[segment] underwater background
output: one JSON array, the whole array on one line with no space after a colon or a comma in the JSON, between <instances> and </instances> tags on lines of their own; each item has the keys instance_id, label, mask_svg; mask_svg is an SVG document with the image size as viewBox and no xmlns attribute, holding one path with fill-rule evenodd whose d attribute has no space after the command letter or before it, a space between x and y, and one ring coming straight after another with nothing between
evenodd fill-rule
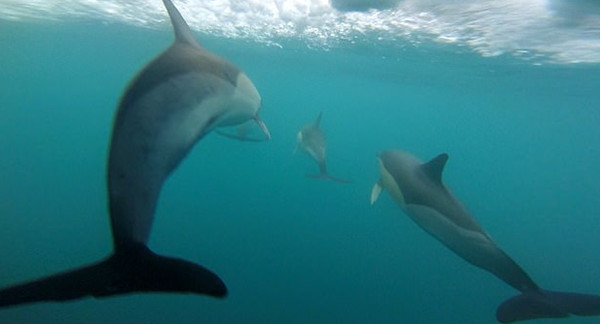
<instances>
[{"instance_id":1,"label":"underwater background","mask_svg":"<svg viewBox=\"0 0 600 324\"><path fill-rule=\"evenodd\" d=\"M1 323L495 323L495 307L518 292L488 273L463 261L413 223L386 193L373 207L368 204L371 187L379 177L375 154L390 147L408 151L426 161L445 151L450 155L443 180L493 238L544 289L600 294L600 209L600 9L594 1L467 1L448 4L442 1L374 1L374 9L354 1L187 1L174 1L204 47L232 61L250 76L263 97L262 117L272 133L272 141L259 143L239 142L212 133L200 141L166 183L161 194L149 246L162 255L180 257L208 267L225 280L230 292L224 301L196 295L142 294L59 303L42 303L0 310ZM172 42L172 33L161 1L0 1L0 288L97 261L112 249L108 217L105 172L112 118L123 89L136 72ZM297 131L323 111L322 128L327 136L329 173L353 182L342 184L304 177L319 169L306 155L293 154ZM559 320L538 320L532 323L598 323L598 318L573 317Z\"/></svg>"}]
</instances>

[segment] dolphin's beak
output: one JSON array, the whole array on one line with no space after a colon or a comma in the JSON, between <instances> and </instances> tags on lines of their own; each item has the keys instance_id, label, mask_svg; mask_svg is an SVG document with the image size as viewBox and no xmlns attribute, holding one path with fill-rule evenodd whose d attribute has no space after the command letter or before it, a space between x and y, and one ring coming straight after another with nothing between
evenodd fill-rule
<instances>
[{"instance_id":1,"label":"dolphin's beak","mask_svg":"<svg viewBox=\"0 0 600 324\"><path fill-rule=\"evenodd\" d=\"M269 140L271 139L271 135L266 125L258 115L254 117L254 119L261 129L265 135L267 140Z\"/></svg>"}]
</instances>

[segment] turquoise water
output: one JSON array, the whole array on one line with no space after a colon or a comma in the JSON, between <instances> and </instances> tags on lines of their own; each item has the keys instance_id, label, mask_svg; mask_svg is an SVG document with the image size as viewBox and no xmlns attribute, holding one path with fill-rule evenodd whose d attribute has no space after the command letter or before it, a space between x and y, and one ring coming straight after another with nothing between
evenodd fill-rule
<instances>
[{"instance_id":1,"label":"turquoise water","mask_svg":"<svg viewBox=\"0 0 600 324\"><path fill-rule=\"evenodd\" d=\"M486 57L460 46L427 42L421 44L310 48L292 39L277 41L284 46L198 34L204 46L241 66L256 84L264 100L262 115L274 138L268 143L242 143L211 134L200 142L164 186L149 244L158 253L176 256L207 266L223 277L231 292L225 301L190 295L147 294L63 303L44 303L0 310L0 322L81 323L494 323L496 305L517 292L486 272L465 263L411 222L386 193L375 206L369 206L369 192L378 175L375 153L388 148L404 149L426 160L446 151L450 156L444 175L446 183L494 238L543 288L600 294L599 216L597 203L600 186L600 66L596 64L538 64L508 55ZM168 28L151 29L122 24L77 19L63 22L33 21L0 21L0 85L0 283L2 287L96 261L109 253L111 246L104 179L111 123L120 94L134 73L172 41ZM313 119L323 110L322 126L329 142L328 164L331 174L354 181L349 186L304 177L318 168L307 156L293 154L296 132ZM569 318L563 323L596 323L599 318ZM534 323L556 323L553 319Z\"/></svg>"}]
</instances>

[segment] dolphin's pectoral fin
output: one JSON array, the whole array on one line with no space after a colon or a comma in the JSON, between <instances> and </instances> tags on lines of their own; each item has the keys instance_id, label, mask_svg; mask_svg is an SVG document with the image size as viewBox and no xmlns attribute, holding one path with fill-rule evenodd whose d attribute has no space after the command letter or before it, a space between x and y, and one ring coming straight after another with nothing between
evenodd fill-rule
<instances>
[{"instance_id":1,"label":"dolphin's pectoral fin","mask_svg":"<svg viewBox=\"0 0 600 324\"><path fill-rule=\"evenodd\" d=\"M242 141L255 142L261 142L270 140L271 136L269 131L264 123L258 116L253 119L245 122L239 125L234 126L220 127L214 130L216 133L220 135L225 137ZM257 131L257 124L260 132Z\"/></svg>"},{"instance_id":2,"label":"dolphin's pectoral fin","mask_svg":"<svg viewBox=\"0 0 600 324\"><path fill-rule=\"evenodd\" d=\"M258 125L266 137L267 141L271 139L271 135L266 125L259 116L255 116L254 120Z\"/></svg>"},{"instance_id":3,"label":"dolphin's pectoral fin","mask_svg":"<svg viewBox=\"0 0 600 324\"><path fill-rule=\"evenodd\" d=\"M372 205L376 202L379 196L383 189L381 182L381 180L380 180L374 184L371 192L370 203Z\"/></svg>"},{"instance_id":4,"label":"dolphin's pectoral fin","mask_svg":"<svg viewBox=\"0 0 600 324\"><path fill-rule=\"evenodd\" d=\"M203 267L181 259L165 257L155 254L144 245L139 244L115 253L106 259L94 264L27 283L0 290L0 307L43 301L63 301L76 299L87 296L101 297L138 292L183 292L203 294L215 297L224 297L227 293L227 288L220 278L209 270Z\"/></svg>"},{"instance_id":5,"label":"dolphin's pectoral fin","mask_svg":"<svg viewBox=\"0 0 600 324\"><path fill-rule=\"evenodd\" d=\"M218 129L214 131L219 135L224 137L241 141L250 142L264 142L265 140L266 139L257 138L249 136L245 134L239 134L242 132L232 133L228 132L221 129Z\"/></svg>"},{"instance_id":6,"label":"dolphin's pectoral fin","mask_svg":"<svg viewBox=\"0 0 600 324\"><path fill-rule=\"evenodd\" d=\"M504 323L543 318L559 318L566 317L570 315L589 316L600 315L600 296L596 295L547 291L542 290L538 291L527 291L520 295L511 298L503 302L498 308L496 314L498 321Z\"/></svg>"}]
</instances>

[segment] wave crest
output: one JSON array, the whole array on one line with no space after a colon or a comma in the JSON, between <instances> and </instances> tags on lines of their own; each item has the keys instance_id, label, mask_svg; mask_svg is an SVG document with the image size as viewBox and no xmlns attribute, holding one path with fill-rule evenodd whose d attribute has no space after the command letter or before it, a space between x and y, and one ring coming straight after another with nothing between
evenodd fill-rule
<instances>
[{"instance_id":1,"label":"wave crest","mask_svg":"<svg viewBox=\"0 0 600 324\"><path fill-rule=\"evenodd\" d=\"M282 46L278 39L299 39L309 46L323 49L377 43L401 46L429 41L443 43L469 48L483 56L494 56L506 54L538 62L571 63L600 63L600 5L586 0L501 0L469 0L463 1L441 0L382 0L374 1L362 0L229 0L175 0L176 4L192 28L205 33L232 38L243 38ZM63 20L71 17L115 21L161 29L169 23L161 1L75 0L2 0L0 4L0 13L4 19L18 20L37 19Z\"/></svg>"}]
</instances>

